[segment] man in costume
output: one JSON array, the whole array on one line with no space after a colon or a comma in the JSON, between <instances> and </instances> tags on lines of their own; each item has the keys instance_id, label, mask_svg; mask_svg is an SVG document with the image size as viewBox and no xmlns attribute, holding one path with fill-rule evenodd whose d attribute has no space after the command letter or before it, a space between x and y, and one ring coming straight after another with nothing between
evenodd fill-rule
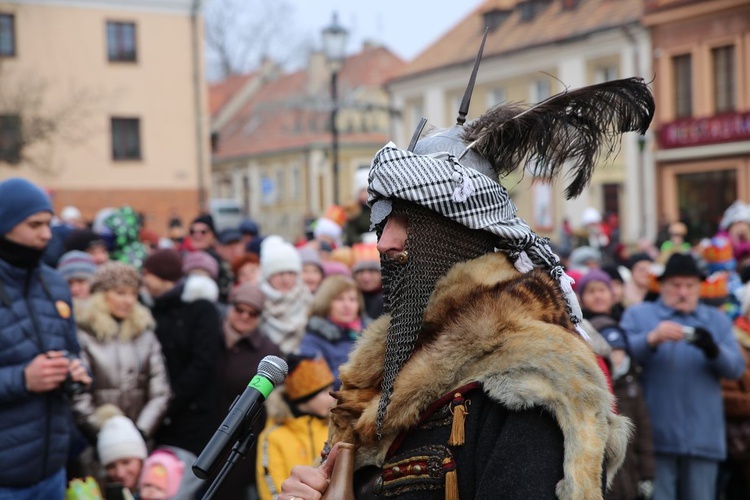
<instances>
[{"instance_id":1,"label":"man in costume","mask_svg":"<svg viewBox=\"0 0 750 500\"><path fill-rule=\"evenodd\" d=\"M476 72L476 64L455 127L420 139L419 129L405 151L389 143L374 156L369 178L369 202L381 252L386 314L364 332L347 364L341 367L342 389L334 394L338 405L332 409L329 442L334 446L321 468L297 467L282 487L281 500L320 498L335 462L338 442L351 442L357 447L354 482L357 499L378 496L421 499L496 498L601 498L606 480L611 479L622 461L629 434L629 421L613 413L613 400L602 373L579 327L580 309L561 265L547 243L515 215L516 208L498 178L517 168L536 169L535 176L551 179L568 166L574 177L567 190L568 197L578 196L589 181L601 142L611 145L624 131L646 131L655 107L648 88L640 79L628 79L565 92L526 110L515 106L497 106L473 122L463 126Z\"/></svg>"}]
</instances>

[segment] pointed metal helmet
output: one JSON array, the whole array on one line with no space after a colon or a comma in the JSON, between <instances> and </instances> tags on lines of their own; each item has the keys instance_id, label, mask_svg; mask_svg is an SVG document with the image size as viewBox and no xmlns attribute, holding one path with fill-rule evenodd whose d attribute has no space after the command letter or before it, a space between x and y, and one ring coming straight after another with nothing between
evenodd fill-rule
<instances>
[{"instance_id":1,"label":"pointed metal helmet","mask_svg":"<svg viewBox=\"0 0 750 500\"><path fill-rule=\"evenodd\" d=\"M450 128L442 130L432 135L419 139L427 120L422 118L413 135L409 146L407 150L420 155L426 155L441 152L447 152L461 158L462 165L472 168L498 182L498 175L487 160L474 150L467 150L467 144L461 137L472 95L487 36L489 30L485 29L482 41L474 63L473 69L459 109L456 124Z\"/></svg>"}]
</instances>

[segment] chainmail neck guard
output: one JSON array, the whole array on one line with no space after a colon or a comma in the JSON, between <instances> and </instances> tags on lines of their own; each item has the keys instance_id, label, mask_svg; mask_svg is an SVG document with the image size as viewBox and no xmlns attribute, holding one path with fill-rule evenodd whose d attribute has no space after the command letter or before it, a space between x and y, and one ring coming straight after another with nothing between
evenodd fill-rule
<instances>
[{"instance_id":1,"label":"chainmail neck guard","mask_svg":"<svg viewBox=\"0 0 750 500\"><path fill-rule=\"evenodd\" d=\"M473 259L494 251L498 243L496 236L484 231L470 229L417 204L394 198L392 214L405 216L408 221L405 249L408 253L407 263L402 264L381 255L385 311L392 316L387 335L381 398L378 406L377 421L377 433L380 440L383 424L396 378L415 348L423 323L424 312L437 283L455 264ZM377 228L378 236L382 233L383 225Z\"/></svg>"}]
</instances>

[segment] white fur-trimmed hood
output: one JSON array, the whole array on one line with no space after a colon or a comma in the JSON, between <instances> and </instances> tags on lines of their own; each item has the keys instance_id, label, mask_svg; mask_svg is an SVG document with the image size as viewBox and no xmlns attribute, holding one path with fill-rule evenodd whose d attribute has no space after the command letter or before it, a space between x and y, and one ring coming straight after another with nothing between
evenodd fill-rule
<instances>
[{"instance_id":1,"label":"white fur-trimmed hood","mask_svg":"<svg viewBox=\"0 0 750 500\"><path fill-rule=\"evenodd\" d=\"M116 321L111 315L106 304L103 291L94 294L86 301L75 303L75 316L78 327L87 332L99 341L107 341L113 339L119 335L120 340L127 341L134 339L144 332L155 328L155 322L149 310L144 306L136 302L130 315L121 322Z\"/></svg>"}]
</instances>

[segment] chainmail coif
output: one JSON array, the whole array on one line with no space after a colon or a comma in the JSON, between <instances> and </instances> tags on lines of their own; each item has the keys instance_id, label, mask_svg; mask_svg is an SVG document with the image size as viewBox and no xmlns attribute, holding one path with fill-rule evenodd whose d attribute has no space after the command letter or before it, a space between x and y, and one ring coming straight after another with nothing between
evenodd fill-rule
<instances>
[{"instance_id":1,"label":"chainmail coif","mask_svg":"<svg viewBox=\"0 0 750 500\"><path fill-rule=\"evenodd\" d=\"M381 397L377 414L377 431L379 440L396 377L414 350L423 324L424 312L437 283L455 264L473 259L494 251L497 237L484 231L470 229L417 204L394 199L392 214L405 216L408 221L405 247L409 257L405 265L381 255L385 311L391 314L391 320L387 334ZM379 227L379 237L383 227Z\"/></svg>"}]
</instances>

